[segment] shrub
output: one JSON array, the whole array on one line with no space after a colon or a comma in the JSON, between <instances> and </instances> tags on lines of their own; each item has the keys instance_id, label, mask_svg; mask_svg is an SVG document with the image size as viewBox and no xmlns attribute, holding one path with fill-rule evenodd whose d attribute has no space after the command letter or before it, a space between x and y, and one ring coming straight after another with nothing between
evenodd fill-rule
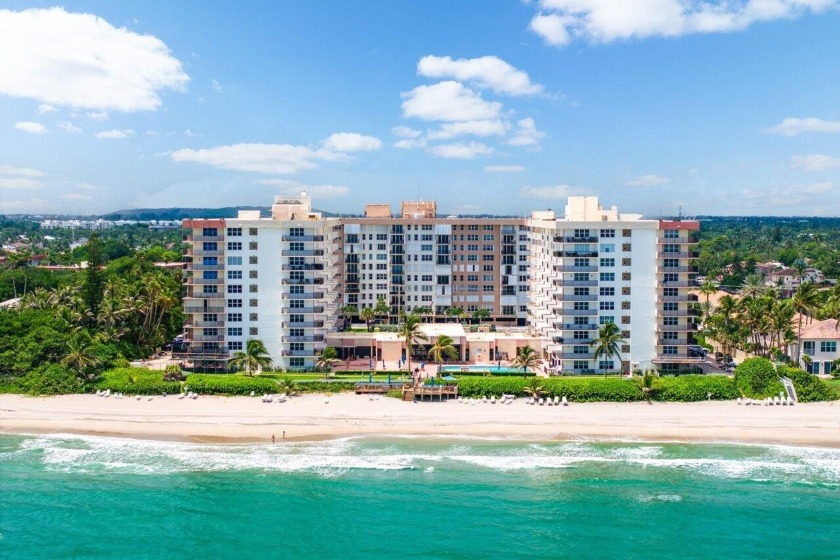
<instances>
[{"instance_id":1,"label":"shrub","mask_svg":"<svg viewBox=\"0 0 840 560\"><path fill-rule=\"evenodd\" d=\"M299 393L334 393L353 390L356 384L356 381L309 381L301 380L296 383L296 388Z\"/></svg>"},{"instance_id":2,"label":"shrub","mask_svg":"<svg viewBox=\"0 0 840 560\"><path fill-rule=\"evenodd\" d=\"M274 380L233 374L191 374L186 377L185 389L201 394L230 395L248 395L252 392L257 394L264 393L275 393L278 389L278 385Z\"/></svg>"},{"instance_id":3,"label":"shrub","mask_svg":"<svg viewBox=\"0 0 840 560\"><path fill-rule=\"evenodd\" d=\"M184 381L186 377L181 369L179 365L167 365L164 372L163 377L164 381L177 381L179 382Z\"/></svg>"},{"instance_id":4,"label":"shrub","mask_svg":"<svg viewBox=\"0 0 840 560\"><path fill-rule=\"evenodd\" d=\"M79 393L82 389L82 384L73 370L59 365L55 364L33 370L22 376L12 379L2 387L2 392L7 392L32 395L53 395Z\"/></svg>"},{"instance_id":5,"label":"shrub","mask_svg":"<svg viewBox=\"0 0 840 560\"><path fill-rule=\"evenodd\" d=\"M103 372L101 379L91 385L90 389L99 390L109 390L126 394L149 395L166 393L171 394L181 393L181 384L176 381L165 381L162 371L155 371L144 368L117 368Z\"/></svg>"},{"instance_id":6,"label":"shrub","mask_svg":"<svg viewBox=\"0 0 840 560\"><path fill-rule=\"evenodd\" d=\"M666 377L660 378L657 390L652 396L653 400L677 402L692 402L706 400L710 392L712 400L728 400L737 398L739 393L733 380L727 376L719 375L682 375L677 377Z\"/></svg>"},{"instance_id":7,"label":"shrub","mask_svg":"<svg viewBox=\"0 0 840 560\"><path fill-rule=\"evenodd\" d=\"M746 396L758 398L777 394L781 387L779 383L779 377L773 365L768 359L755 357L744 360L741 364L736 367L734 379L736 385Z\"/></svg>"},{"instance_id":8,"label":"shrub","mask_svg":"<svg viewBox=\"0 0 840 560\"><path fill-rule=\"evenodd\" d=\"M793 383L796 390L798 400L801 402L811 402L835 400L838 397L829 385L815 375L804 371L800 369L786 366L779 367L779 374L790 378Z\"/></svg>"},{"instance_id":9,"label":"shrub","mask_svg":"<svg viewBox=\"0 0 840 560\"><path fill-rule=\"evenodd\" d=\"M609 401L614 402L637 401L643 399L643 394L636 384L628 380L612 378L604 379L547 378L540 381L545 395L551 397L566 397L569 401L580 402ZM465 397L498 396L502 394L512 394L516 396L526 396L524 389L529 382L521 378L481 377L471 377L458 379L459 394Z\"/></svg>"}]
</instances>

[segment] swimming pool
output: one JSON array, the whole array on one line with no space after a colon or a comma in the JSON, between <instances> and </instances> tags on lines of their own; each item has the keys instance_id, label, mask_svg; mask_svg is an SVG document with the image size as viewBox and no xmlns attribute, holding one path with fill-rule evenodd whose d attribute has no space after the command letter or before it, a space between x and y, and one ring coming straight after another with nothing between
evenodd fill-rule
<instances>
[{"instance_id":1,"label":"swimming pool","mask_svg":"<svg viewBox=\"0 0 840 560\"><path fill-rule=\"evenodd\" d=\"M515 368L503 366L501 367L494 365L469 365L465 366L445 366L441 368L442 372L450 373L469 372L485 372L489 371L492 374L510 374L517 373L522 374L523 372L521 368Z\"/></svg>"}]
</instances>

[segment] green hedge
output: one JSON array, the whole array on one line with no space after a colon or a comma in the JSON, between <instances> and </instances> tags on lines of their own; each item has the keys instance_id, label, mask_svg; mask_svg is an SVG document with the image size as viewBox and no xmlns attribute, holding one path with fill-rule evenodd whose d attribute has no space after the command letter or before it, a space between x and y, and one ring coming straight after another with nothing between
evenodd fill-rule
<instances>
[{"instance_id":1,"label":"green hedge","mask_svg":"<svg viewBox=\"0 0 840 560\"><path fill-rule=\"evenodd\" d=\"M348 391L352 391L357 383L356 381L343 381L339 380L335 381L310 381L298 380L295 386L298 393L334 393Z\"/></svg>"},{"instance_id":2,"label":"green hedge","mask_svg":"<svg viewBox=\"0 0 840 560\"><path fill-rule=\"evenodd\" d=\"M365 376L370 374L372 370L370 369L363 369L359 370L334 370L331 375L338 376ZM410 373L406 370L384 370L380 371L374 371L374 374L378 376L385 376L390 375L396 377L405 377Z\"/></svg>"},{"instance_id":3,"label":"green hedge","mask_svg":"<svg viewBox=\"0 0 840 560\"><path fill-rule=\"evenodd\" d=\"M740 394L732 379L723 375L682 375L677 377L665 377L659 379L655 389L652 393L652 399L659 401L682 402L692 402L706 400L711 392L711 400L729 400L736 399Z\"/></svg>"},{"instance_id":4,"label":"green hedge","mask_svg":"<svg viewBox=\"0 0 840 560\"><path fill-rule=\"evenodd\" d=\"M815 375L796 368L792 368L787 366L782 366L777 369L780 375L789 377L793 383L796 390L798 400L801 402L812 402L836 400L838 396L827 383Z\"/></svg>"},{"instance_id":5,"label":"green hedge","mask_svg":"<svg viewBox=\"0 0 840 560\"><path fill-rule=\"evenodd\" d=\"M5 382L0 381L0 393L11 393L33 395L52 395L77 393L83 390L83 385L74 371L60 365L55 364L33 370L20 377L12 378Z\"/></svg>"},{"instance_id":6,"label":"green hedge","mask_svg":"<svg viewBox=\"0 0 840 560\"><path fill-rule=\"evenodd\" d=\"M155 371L144 368L116 368L104 372L99 380L90 386L90 391L101 390L107 390L131 395L176 394L181 392L181 384L176 381L163 381L163 371Z\"/></svg>"},{"instance_id":7,"label":"green hedge","mask_svg":"<svg viewBox=\"0 0 840 560\"><path fill-rule=\"evenodd\" d=\"M734 378L736 386L748 397L755 398L777 395L782 388L779 377L774 366L769 359L755 357L746 359L736 367Z\"/></svg>"},{"instance_id":8,"label":"green hedge","mask_svg":"<svg viewBox=\"0 0 840 560\"><path fill-rule=\"evenodd\" d=\"M192 374L187 376L184 389L201 394L216 395L249 395L252 391L256 394L273 393L278 393L278 385L274 380L233 374Z\"/></svg>"}]
</instances>

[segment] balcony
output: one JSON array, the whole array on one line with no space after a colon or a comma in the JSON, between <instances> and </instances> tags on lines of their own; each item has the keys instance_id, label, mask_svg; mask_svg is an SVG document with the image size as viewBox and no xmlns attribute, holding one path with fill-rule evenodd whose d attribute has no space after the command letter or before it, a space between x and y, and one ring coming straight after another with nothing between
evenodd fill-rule
<instances>
[{"instance_id":1,"label":"balcony","mask_svg":"<svg viewBox=\"0 0 840 560\"><path fill-rule=\"evenodd\" d=\"M223 256L224 252L221 250L204 250L200 248L194 248L185 250L185 256L192 256L196 257L203 256Z\"/></svg>"},{"instance_id":2,"label":"balcony","mask_svg":"<svg viewBox=\"0 0 840 560\"><path fill-rule=\"evenodd\" d=\"M694 342L684 338L674 339L670 339L660 338L656 340L658 346L685 346L689 344L694 344Z\"/></svg>"},{"instance_id":3,"label":"balcony","mask_svg":"<svg viewBox=\"0 0 840 560\"><path fill-rule=\"evenodd\" d=\"M686 355L670 354L665 354L658 352L654 357L652 361L659 364L668 363L674 363L697 364L703 363L706 360L702 357L691 357Z\"/></svg>"},{"instance_id":4,"label":"balcony","mask_svg":"<svg viewBox=\"0 0 840 560\"><path fill-rule=\"evenodd\" d=\"M224 298L225 294L221 293L212 293L198 292L194 292L192 295L188 294L184 296L184 299L219 299Z\"/></svg>"},{"instance_id":5,"label":"balcony","mask_svg":"<svg viewBox=\"0 0 840 560\"><path fill-rule=\"evenodd\" d=\"M281 325L284 327L291 328L324 328L324 321L302 321L300 322L285 322Z\"/></svg>"},{"instance_id":6,"label":"balcony","mask_svg":"<svg viewBox=\"0 0 840 560\"><path fill-rule=\"evenodd\" d=\"M664 272L675 272L696 273L698 272L697 268L692 266L671 266L660 262L657 266Z\"/></svg>"},{"instance_id":7,"label":"balcony","mask_svg":"<svg viewBox=\"0 0 840 560\"><path fill-rule=\"evenodd\" d=\"M590 280L582 281L557 279L553 281L553 285L559 287L594 287L598 285L598 282L595 280Z\"/></svg>"},{"instance_id":8,"label":"balcony","mask_svg":"<svg viewBox=\"0 0 840 560\"><path fill-rule=\"evenodd\" d=\"M313 349L309 350L283 350L281 355L286 356L311 357L316 355L316 351Z\"/></svg>"},{"instance_id":9,"label":"balcony","mask_svg":"<svg viewBox=\"0 0 840 560\"><path fill-rule=\"evenodd\" d=\"M589 250L583 251L578 251L573 250L569 251L555 251L553 255L556 257L562 257L569 258L573 257L592 258L598 257L599 254L598 251Z\"/></svg>"},{"instance_id":10,"label":"balcony","mask_svg":"<svg viewBox=\"0 0 840 560\"><path fill-rule=\"evenodd\" d=\"M555 272L598 272L598 266L588 266L566 265L558 265L553 267Z\"/></svg>"},{"instance_id":11,"label":"balcony","mask_svg":"<svg viewBox=\"0 0 840 560\"><path fill-rule=\"evenodd\" d=\"M190 336L188 332L188 336L184 339L189 341L204 342L209 342L216 341L218 342L226 340L224 335L191 335Z\"/></svg>"},{"instance_id":12,"label":"balcony","mask_svg":"<svg viewBox=\"0 0 840 560\"><path fill-rule=\"evenodd\" d=\"M324 335L314 335L312 336L287 336L282 338L283 342L324 342Z\"/></svg>"},{"instance_id":13,"label":"balcony","mask_svg":"<svg viewBox=\"0 0 840 560\"><path fill-rule=\"evenodd\" d=\"M225 268L223 264L204 264L200 262L192 262L192 269L198 271L210 270L211 271L219 271Z\"/></svg>"},{"instance_id":14,"label":"balcony","mask_svg":"<svg viewBox=\"0 0 840 560\"><path fill-rule=\"evenodd\" d=\"M324 313L324 306L312 306L310 307L282 307L282 313L299 314L307 314Z\"/></svg>"},{"instance_id":15,"label":"balcony","mask_svg":"<svg viewBox=\"0 0 840 560\"><path fill-rule=\"evenodd\" d=\"M211 313L219 313L224 312L225 308L223 304L214 302L214 305L202 306L192 306L188 305L184 306L184 314Z\"/></svg>"},{"instance_id":16,"label":"balcony","mask_svg":"<svg viewBox=\"0 0 840 560\"><path fill-rule=\"evenodd\" d=\"M307 293L283 293L282 296L283 299L323 299L325 295L325 292L309 292Z\"/></svg>"},{"instance_id":17,"label":"balcony","mask_svg":"<svg viewBox=\"0 0 840 560\"><path fill-rule=\"evenodd\" d=\"M598 330L600 325L592 324L587 324L565 323L554 323L554 328L562 330Z\"/></svg>"},{"instance_id":18,"label":"balcony","mask_svg":"<svg viewBox=\"0 0 840 560\"><path fill-rule=\"evenodd\" d=\"M306 256L310 257L315 256L324 256L324 249L315 249L299 250L285 249L281 251L281 256Z\"/></svg>"},{"instance_id":19,"label":"balcony","mask_svg":"<svg viewBox=\"0 0 840 560\"><path fill-rule=\"evenodd\" d=\"M598 315L598 309L588 309L584 310L576 309L557 309L557 314L561 316L587 316Z\"/></svg>"},{"instance_id":20,"label":"balcony","mask_svg":"<svg viewBox=\"0 0 840 560\"><path fill-rule=\"evenodd\" d=\"M558 294L554 296L554 301L597 301L598 297L597 295L585 295L563 294Z\"/></svg>"},{"instance_id":21,"label":"balcony","mask_svg":"<svg viewBox=\"0 0 840 560\"><path fill-rule=\"evenodd\" d=\"M291 278L285 278L282 280L282 284L301 285L317 285L324 284L324 278L307 278L303 279Z\"/></svg>"},{"instance_id":22,"label":"balcony","mask_svg":"<svg viewBox=\"0 0 840 560\"><path fill-rule=\"evenodd\" d=\"M190 285L219 285L224 284L224 278L220 278L210 279L190 277L189 276L185 278L185 284Z\"/></svg>"},{"instance_id":23,"label":"balcony","mask_svg":"<svg viewBox=\"0 0 840 560\"><path fill-rule=\"evenodd\" d=\"M685 295L669 296L661 295L657 295L657 302L698 302L698 297L693 294L683 294Z\"/></svg>"},{"instance_id":24,"label":"balcony","mask_svg":"<svg viewBox=\"0 0 840 560\"><path fill-rule=\"evenodd\" d=\"M590 360L594 359L594 352L581 353L569 352L564 352L559 354L554 354L558 357L562 359Z\"/></svg>"},{"instance_id":25,"label":"balcony","mask_svg":"<svg viewBox=\"0 0 840 560\"><path fill-rule=\"evenodd\" d=\"M295 271L324 270L324 264L285 264L280 268L283 270Z\"/></svg>"},{"instance_id":26,"label":"balcony","mask_svg":"<svg viewBox=\"0 0 840 560\"><path fill-rule=\"evenodd\" d=\"M598 243L598 236L579 237L571 236L566 236L568 237L562 238L565 243ZM559 238L555 238L555 240Z\"/></svg>"},{"instance_id":27,"label":"balcony","mask_svg":"<svg viewBox=\"0 0 840 560\"><path fill-rule=\"evenodd\" d=\"M191 324L186 324L185 327L189 328L212 327L224 327L225 325L224 321L207 321L199 320L197 321L192 321Z\"/></svg>"},{"instance_id":28,"label":"balcony","mask_svg":"<svg viewBox=\"0 0 840 560\"><path fill-rule=\"evenodd\" d=\"M280 238L285 242L324 242L324 235L284 235Z\"/></svg>"},{"instance_id":29,"label":"balcony","mask_svg":"<svg viewBox=\"0 0 840 560\"><path fill-rule=\"evenodd\" d=\"M696 283L689 281L663 281L660 286L666 287L683 288L687 288L696 287Z\"/></svg>"},{"instance_id":30,"label":"balcony","mask_svg":"<svg viewBox=\"0 0 840 560\"><path fill-rule=\"evenodd\" d=\"M678 310L659 310L657 315L664 317L694 317L700 314L700 310L693 310L682 309Z\"/></svg>"},{"instance_id":31,"label":"balcony","mask_svg":"<svg viewBox=\"0 0 840 560\"><path fill-rule=\"evenodd\" d=\"M664 244L679 244L683 245L688 244L696 244L700 241L695 237L692 236L686 237L671 238L662 236L657 236L657 244L663 245Z\"/></svg>"},{"instance_id":32,"label":"balcony","mask_svg":"<svg viewBox=\"0 0 840 560\"><path fill-rule=\"evenodd\" d=\"M656 328L657 332L665 332L669 331L674 332L693 332L699 329L698 324L692 323L684 323L686 324L674 325L668 325L658 324Z\"/></svg>"},{"instance_id":33,"label":"balcony","mask_svg":"<svg viewBox=\"0 0 840 560\"><path fill-rule=\"evenodd\" d=\"M224 239L224 235L210 236L200 235L196 235L192 237L192 242L202 242L206 241L213 242L223 242L225 238Z\"/></svg>"},{"instance_id":34,"label":"balcony","mask_svg":"<svg viewBox=\"0 0 840 560\"><path fill-rule=\"evenodd\" d=\"M690 259L698 258L699 254L695 252L664 252L660 251L658 254L659 259L665 258L669 258Z\"/></svg>"}]
</instances>

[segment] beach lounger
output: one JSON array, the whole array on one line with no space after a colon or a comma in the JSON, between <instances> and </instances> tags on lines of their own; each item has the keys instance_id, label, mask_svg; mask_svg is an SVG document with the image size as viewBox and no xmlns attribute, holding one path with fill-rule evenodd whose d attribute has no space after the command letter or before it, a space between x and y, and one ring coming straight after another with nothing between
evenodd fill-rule
<instances>
[{"instance_id":1,"label":"beach lounger","mask_svg":"<svg viewBox=\"0 0 840 560\"><path fill-rule=\"evenodd\" d=\"M545 399L543 398L539 398L538 403L541 407L542 406L545 404Z\"/></svg>"},{"instance_id":2,"label":"beach lounger","mask_svg":"<svg viewBox=\"0 0 840 560\"><path fill-rule=\"evenodd\" d=\"M490 402L492 404L496 404L496 399L494 394L492 397L491 395Z\"/></svg>"},{"instance_id":3,"label":"beach lounger","mask_svg":"<svg viewBox=\"0 0 840 560\"><path fill-rule=\"evenodd\" d=\"M568 404L569 404L566 396L563 396L561 401L563 406L568 406Z\"/></svg>"},{"instance_id":4,"label":"beach lounger","mask_svg":"<svg viewBox=\"0 0 840 560\"><path fill-rule=\"evenodd\" d=\"M554 405L557 406L559 405L561 401L559 396L555 396L554 399Z\"/></svg>"}]
</instances>

